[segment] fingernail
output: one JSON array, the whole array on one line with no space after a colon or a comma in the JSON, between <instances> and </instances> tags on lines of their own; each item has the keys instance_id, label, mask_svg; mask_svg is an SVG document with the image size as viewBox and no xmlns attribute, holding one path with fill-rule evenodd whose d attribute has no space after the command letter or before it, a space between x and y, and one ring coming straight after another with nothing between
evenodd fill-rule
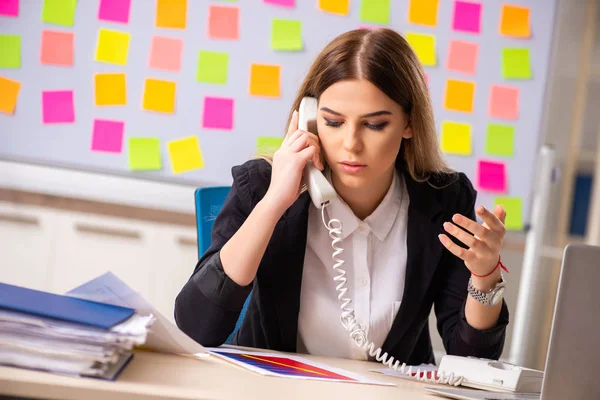
<instances>
[{"instance_id":1,"label":"fingernail","mask_svg":"<svg viewBox=\"0 0 600 400\"><path fill-rule=\"evenodd\" d=\"M450 230L454 227L453 226L451 223L447 222L446 221L443 225L446 230Z\"/></svg>"},{"instance_id":2,"label":"fingernail","mask_svg":"<svg viewBox=\"0 0 600 400\"><path fill-rule=\"evenodd\" d=\"M445 243L445 237L441 234L438 235L439 240L443 243Z\"/></svg>"},{"instance_id":3,"label":"fingernail","mask_svg":"<svg viewBox=\"0 0 600 400\"><path fill-rule=\"evenodd\" d=\"M485 208L483 206L479 206L477 209L477 212L481 214L482 213L484 212Z\"/></svg>"}]
</instances>

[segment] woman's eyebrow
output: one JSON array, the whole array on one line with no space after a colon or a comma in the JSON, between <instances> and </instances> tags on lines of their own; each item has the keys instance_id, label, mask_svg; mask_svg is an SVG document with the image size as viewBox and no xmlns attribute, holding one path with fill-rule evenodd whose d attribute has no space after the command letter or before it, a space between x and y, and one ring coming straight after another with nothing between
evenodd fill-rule
<instances>
[{"instance_id":1,"label":"woman's eyebrow","mask_svg":"<svg viewBox=\"0 0 600 400\"><path fill-rule=\"evenodd\" d=\"M392 115L391 111L385 110L382 110L378 111L362 115L361 118L366 118L378 116L383 115ZM323 111L330 113L337 116L342 116L344 115L336 111L330 109L326 107L321 107L320 110Z\"/></svg>"}]
</instances>

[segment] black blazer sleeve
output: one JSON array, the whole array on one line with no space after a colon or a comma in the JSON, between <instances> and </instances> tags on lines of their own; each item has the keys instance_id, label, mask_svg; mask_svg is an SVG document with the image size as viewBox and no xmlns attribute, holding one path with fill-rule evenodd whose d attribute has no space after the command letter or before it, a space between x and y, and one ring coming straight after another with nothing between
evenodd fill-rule
<instances>
[{"instance_id":1,"label":"black blazer sleeve","mask_svg":"<svg viewBox=\"0 0 600 400\"><path fill-rule=\"evenodd\" d=\"M502 353L509 316L507 305L504 300L497 325L489 330L482 331L469 326L465 316L465 305L468 294L467 287L470 274L463 261L444 248L444 255L440 266L442 267L440 279L442 283L435 300L434 308L437 320L437 328L442 338L447 354L494 359L498 359ZM456 203L453 211L445 216L450 219L453 213L459 213L476 221L475 208L476 192L467 177L461 172L455 194Z\"/></svg>"},{"instance_id":2,"label":"black blazer sleeve","mask_svg":"<svg viewBox=\"0 0 600 400\"><path fill-rule=\"evenodd\" d=\"M232 168L233 184L221 210L215 221L212 232L211 245L198 262L191 277L177 296L175 302L175 320L178 327L189 336L204 346L215 347L224 343L234 328L244 303L252 288L252 284L245 287L240 286L228 277L224 271L220 257L220 251L223 246L237 231L245 221L251 210L251 203L248 166L244 164Z\"/></svg>"}]
</instances>

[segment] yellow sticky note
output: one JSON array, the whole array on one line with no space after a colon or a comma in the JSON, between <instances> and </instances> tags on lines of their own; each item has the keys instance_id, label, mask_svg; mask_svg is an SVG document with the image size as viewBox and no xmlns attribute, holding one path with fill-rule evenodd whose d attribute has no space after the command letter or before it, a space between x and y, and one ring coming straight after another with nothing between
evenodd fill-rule
<instances>
[{"instance_id":1,"label":"yellow sticky note","mask_svg":"<svg viewBox=\"0 0 600 400\"><path fill-rule=\"evenodd\" d=\"M349 0L319 0L319 5L320 9L326 12L342 15L349 15Z\"/></svg>"},{"instance_id":2,"label":"yellow sticky note","mask_svg":"<svg viewBox=\"0 0 600 400\"><path fill-rule=\"evenodd\" d=\"M143 99L143 109L151 111L166 113L174 113L175 109L176 82L149 78L147 80L146 78Z\"/></svg>"},{"instance_id":3,"label":"yellow sticky note","mask_svg":"<svg viewBox=\"0 0 600 400\"><path fill-rule=\"evenodd\" d=\"M444 153L463 155L472 155L472 138L471 125L467 123L462 123L446 121L442 121L441 138L441 148Z\"/></svg>"},{"instance_id":4,"label":"yellow sticky note","mask_svg":"<svg viewBox=\"0 0 600 400\"><path fill-rule=\"evenodd\" d=\"M9 115L13 115L16 107L19 92L21 87L21 83L4 77L0 76L0 113L4 113Z\"/></svg>"},{"instance_id":5,"label":"yellow sticky note","mask_svg":"<svg viewBox=\"0 0 600 400\"><path fill-rule=\"evenodd\" d=\"M466 81L448 79L446 82L446 86L444 107L449 110L464 112L469 113L473 112L473 108L475 88L475 83Z\"/></svg>"},{"instance_id":6,"label":"yellow sticky note","mask_svg":"<svg viewBox=\"0 0 600 400\"><path fill-rule=\"evenodd\" d=\"M531 36L530 25L530 8L503 4L500 24L500 33L505 36L520 38L528 38Z\"/></svg>"},{"instance_id":7,"label":"yellow sticky note","mask_svg":"<svg viewBox=\"0 0 600 400\"><path fill-rule=\"evenodd\" d=\"M275 65L253 64L251 65L250 80L250 94L255 96L276 97L280 97L280 66Z\"/></svg>"},{"instance_id":8,"label":"yellow sticky note","mask_svg":"<svg viewBox=\"0 0 600 400\"><path fill-rule=\"evenodd\" d=\"M109 106L126 105L126 77L124 73L98 73L94 75L95 87L95 104L98 106Z\"/></svg>"},{"instance_id":9,"label":"yellow sticky note","mask_svg":"<svg viewBox=\"0 0 600 400\"><path fill-rule=\"evenodd\" d=\"M424 25L433 27L437 26L437 18L438 12L439 0L410 0L409 12L408 17L410 23Z\"/></svg>"},{"instance_id":10,"label":"yellow sticky note","mask_svg":"<svg viewBox=\"0 0 600 400\"><path fill-rule=\"evenodd\" d=\"M100 28L98 33L97 44L95 59L96 61L116 64L121 65L126 65L127 63L130 38L130 34L128 33L105 29Z\"/></svg>"},{"instance_id":11,"label":"yellow sticky note","mask_svg":"<svg viewBox=\"0 0 600 400\"><path fill-rule=\"evenodd\" d=\"M436 59L435 36L426 34L411 33L407 33L406 38L408 42L419 59L421 63L425 66L435 66L437 62L436 63Z\"/></svg>"},{"instance_id":12,"label":"yellow sticky note","mask_svg":"<svg viewBox=\"0 0 600 400\"><path fill-rule=\"evenodd\" d=\"M184 29L186 28L187 11L187 0L156 0L156 7L155 24L157 28Z\"/></svg>"},{"instance_id":13,"label":"yellow sticky note","mask_svg":"<svg viewBox=\"0 0 600 400\"><path fill-rule=\"evenodd\" d=\"M204 167L204 163L200 147L196 135L172 141L167 143L168 151L170 156L173 173L180 173L202 168Z\"/></svg>"}]
</instances>

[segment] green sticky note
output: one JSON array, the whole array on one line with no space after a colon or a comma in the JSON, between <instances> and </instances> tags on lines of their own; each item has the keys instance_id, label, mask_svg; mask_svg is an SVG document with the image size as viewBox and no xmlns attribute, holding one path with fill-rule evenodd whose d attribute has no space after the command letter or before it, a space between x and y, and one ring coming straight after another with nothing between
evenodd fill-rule
<instances>
[{"instance_id":1,"label":"green sticky note","mask_svg":"<svg viewBox=\"0 0 600 400\"><path fill-rule=\"evenodd\" d=\"M487 131L486 145L485 150L487 154L491 155L512 157L514 154L514 134L515 130L514 126L498 124L488 124Z\"/></svg>"},{"instance_id":2,"label":"green sticky note","mask_svg":"<svg viewBox=\"0 0 600 400\"><path fill-rule=\"evenodd\" d=\"M502 51L502 70L503 78L508 79L532 79L532 74L530 56L530 50L527 48L504 48Z\"/></svg>"},{"instance_id":3,"label":"green sticky note","mask_svg":"<svg viewBox=\"0 0 600 400\"><path fill-rule=\"evenodd\" d=\"M53 24L70 27L74 26L75 13L77 4L77 0L44 0L42 15L42 22Z\"/></svg>"},{"instance_id":4,"label":"green sticky note","mask_svg":"<svg viewBox=\"0 0 600 400\"><path fill-rule=\"evenodd\" d=\"M391 0L362 0L361 2L360 17L361 21L366 22L385 24L389 24L390 16Z\"/></svg>"},{"instance_id":5,"label":"green sticky note","mask_svg":"<svg viewBox=\"0 0 600 400\"><path fill-rule=\"evenodd\" d=\"M225 53L208 51L200 51L198 59L197 76L197 81L200 82L218 84L223 84L227 83L229 54Z\"/></svg>"},{"instance_id":6,"label":"green sticky note","mask_svg":"<svg viewBox=\"0 0 600 400\"><path fill-rule=\"evenodd\" d=\"M132 170L161 170L162 168L160 145L159 138L154 138L136 137L134 138L129 138L128 145L128 154L129 168Z\"/></svg>"},{"instance_id":7,"label":"green sticky note","mask_svg":"<svg viewBox=\"0 0 600 400\"><path fill-rule=\"evenodd\" d=\"M21 37L18 35L10 35L0 35L0 68L21 68Z\"/></svg>"},{"instance_id":8,"label":"green sticky note","mask_svg":"<svg viewBox=\"0 0 600 400\"><path fill-rule=\"evenodd\" d=\"M257 137L257 150L256 154L260 156L272 156L280 147L283 141L283 137Z\"/></svg>"},{"instance_id":9,"label":"green sticky note","mask_svg":"<svg viewBox=\"0 0 600 400\"><path fill-rule=\"evenodd\" d=\"M505 225L508 230L523 230L524 226L523 222L522 199L518 197L507 197L501 196L495 198L494 207L499 204L503 206L506 212L506 216Z\"/></svg>"},{"instance_id":10,"label":"green sticky note","mask_svg":"<svg viewBox=\"0 0 600 400\"><path fill-rule=\"evenodd\" d=\"M288 51L297 51L303 49L302 34L302 23L300 20L272 19L271 40L271 47L273 50Z\"/></svg>"}]
</instances>

